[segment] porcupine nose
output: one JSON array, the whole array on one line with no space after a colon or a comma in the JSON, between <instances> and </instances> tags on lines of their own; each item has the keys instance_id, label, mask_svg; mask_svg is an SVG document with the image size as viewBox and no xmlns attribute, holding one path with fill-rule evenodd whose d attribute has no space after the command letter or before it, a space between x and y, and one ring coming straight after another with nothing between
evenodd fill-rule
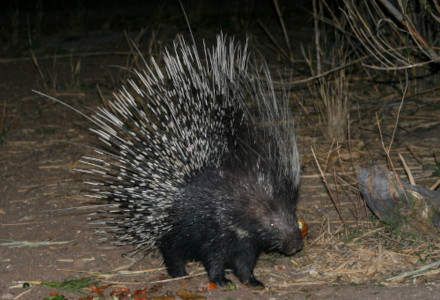
<instances>
[{"instance_id":1,"label":"porcupine nose","mask_svg":"<svg viewBox=\"0 0 440 300\"><path fill-rule=\"evenodd\" d=\"M299 231L295 232L293 236L284 240L282 247L281 252L286 255L292 255L302 249L303 245L303 240L301 235L301 231L297 230Z\"/></svg>"}]
</instances>

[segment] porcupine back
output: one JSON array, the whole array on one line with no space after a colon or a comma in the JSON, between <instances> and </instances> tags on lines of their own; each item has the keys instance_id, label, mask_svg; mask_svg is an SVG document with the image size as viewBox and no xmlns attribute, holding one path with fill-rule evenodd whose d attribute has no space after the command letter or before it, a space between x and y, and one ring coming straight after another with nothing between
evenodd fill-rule
<instances>
[{"instance_id":1,"label":"porcupine back","mask_svg":"<svg viewBox=\"0 0 440 300\"><path fill-rule=\"evenodd\" d=\"M106 145L105 150L94 150L98 154L93 157L83 157L81 162L86 166L80 170L92 174L93 180L87 181L92 187L90 196L108 200L110 204L105 211L105 225L119 244L133 244L138 249L149 249L156 244L164 244L168 233L173 232L180 234L183 226L208 226L211 224L196 224L204 215L217 214L215 218L206 220L217 223L211 226L228 227L234 234L249 235L249 223L256 219L267 219L267 226L273 226L269 213L288 215L289 224L282 224L288 231L295 230L295 240L298 236L295 211L297 189L299 182L299 162L295 139L293 120L290 115L286 93L275 91L267 65L248 54L247 45L243 47L219 34L216 46L209 48L204 45L201 57L195 45L189 45L179 36L171 50L165 50L162 68L152 57L150 67L146 64L145 70L135 72L136 78L114 95L114 99L109 102L110 108L100 108L92 118L97 127L92 129ZM276 236L280 243L269 243L264 248L283 251L284 237ZM189 248L197 254L186 255L188 259L200 259L205 254ZM173 276L184 275L185 271L173 270L172 266L168 271ZM237 223L246 209L250 218ZM302 246L289 245L292 249L283 252L290 254ZM169 234L168 243L173 243L177 236ZM225 198L210 195L224 192ZM196 211L196 219L186 217ZM224 278L216 279L210 279L221 283ZM227 217L223 214L217 211L226 211ZM203 209L209 206L211 210Z\"/></svg>"}]
</instances>

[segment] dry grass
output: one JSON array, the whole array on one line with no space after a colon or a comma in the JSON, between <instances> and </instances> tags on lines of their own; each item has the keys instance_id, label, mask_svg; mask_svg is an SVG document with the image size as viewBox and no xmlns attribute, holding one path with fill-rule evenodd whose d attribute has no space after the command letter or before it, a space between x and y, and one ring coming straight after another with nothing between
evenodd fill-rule
<instances>
[{"instance_id":1,"label":"dry grass","mask_svg":"<svg viewBox=\"0 0 440 300\"><path fill-rule=\"evenodd\" d=\"M315 108L319 113L321 123L326 124L322 131L324 136L330 141L342 142L346 140L347 136L348 109L349 101L349 83L344 70L335 73L329 78L316 80L312 85L309 85L310 94Z\"/></svg>"},{"instance_id":2,"label":"dry grass","mask_svg":"<svg viewBox=\"0 0 440 300\"><path fill-rule=\"evenodd\" d=\"M299 266L298 273L307 275L310 281L318 280L330 283L369 283L373 282L385 284L390 283L397 283L397 279L389 280L394 276L412 270L418 269L429 261L434 261L440 258L440 243L424 243L402 246L400 241L396 239L395 233L388 231L386 227L371 224L376 228L366 230L361 226L355 238L350 237L342 225L332 230L330 224L324 224L321 228L317 238L311 241L300 258L295 259L295 264ZM433 274L425 274L426 278Z\"/></svg>"},{"instance_id":3,"label":"dry grass","mask_svg":"<svg viewBox=\"0 0 440 300\"><path fill-rule=\"evenodd\" d=\"M371 67L378 69L394 70L406 68L420 67L419 63L440 63L436 46L440 37L437 29L440 24L440 12L437 4L426 1L393 1L389 0L373 1L360 1L344 0L343 11L349 23L354 39L360 47L356 49L360 56L368 55L372 58Z\"/></svg>"},{"instance_id":4,"label":"dry grass","mask_svg":"<svg viewBox=\"0 0 440 300\"><path fill-rule=\"evenodd\" d=\"M309 95L303 96L308 98L313 103L314 111L318 113L319 117L319 123L324 125L322 128L322 134L331 142L344 142L347 138L347 125L349 121L349 114L350 98L349 94L350 86L350 78L349 74L352 68L351 59L349 55L349 44L347 44L347 38L341 33L346 31L347 22L333 15L333 22L340 30L329 29L328 24L328 20L324 19L324 7L322 2L313 1L314 31L314 48L309 50L307 54L303 50L303 55L311 75L315 79L311 80L308 84Z\"/></svg>"}]
</instances>

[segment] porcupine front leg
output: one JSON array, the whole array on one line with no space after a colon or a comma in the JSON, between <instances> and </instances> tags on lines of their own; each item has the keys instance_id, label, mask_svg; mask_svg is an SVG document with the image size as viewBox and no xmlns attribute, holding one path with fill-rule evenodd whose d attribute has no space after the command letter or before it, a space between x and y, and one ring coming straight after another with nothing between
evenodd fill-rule
<instances>
[{"instance_id":1,"label":"porcupine front leg","mask_svg":"<svg viewBox=\"0 0 440 300\"><path fill-rule=\"evenodd\" d=\"M256 262L258 258L258 254L252 246L247 243L243 243L235 252L233 256L232 268L235 274L239 279L243 283L251 287L264 288L264 284L255 278L253 272Z\"/></svg>"},{"instance_id":2,"label":"porcupine front leg","mask_svg":"<svg viewBox=\"0 0 440 300\"><path fill-rule=\"evenodd\" d=\"M186 276L187 274L185 267L187 261L182 255L181 251L183 250L174 244L167 241L166 237L163 237L160 244L159 249L163 257L164 262L168 273L172 278Z\"/></svg>"},{"instance_id":3,"label":"porcupine front leg","mask_svg":"<svg viewBox=\"0 0 440 300\"><path fill-rule=\"evenodd\" d=\"M228 285L231 281L225 277L225 258L223 253L221 254L216 252L212 252L202 258L201 261L208 273L209 280L217 285L222 286ZM215 250L218 251L220 249Z\"/></svg>"}]
</instances>

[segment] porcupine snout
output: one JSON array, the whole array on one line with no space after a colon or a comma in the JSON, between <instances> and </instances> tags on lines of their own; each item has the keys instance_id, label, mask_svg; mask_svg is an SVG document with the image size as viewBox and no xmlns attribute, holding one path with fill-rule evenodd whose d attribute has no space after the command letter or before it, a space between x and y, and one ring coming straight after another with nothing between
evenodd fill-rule
<instances>
[{"instance_id":1,"label":"porcupine snout","mask_svg":"<svg viewBox=\"0 0 440 300\"><path fill-rule=\"evenodd\" d=\"M283 217L283 221L280 228L281 234L281 246L279 251L285 255L292 255L303 248L303 240L296 216L297 215L287 212L282 212L288 215Z\"/></svg>"},{"instance_id":2,"label":"porcupine snout","mask_svg":"<svg viewBox=\"0 0 440 300\"><path fill-rule=\"evenodd\" d=\"M287 232L285 237L284 238L282 243L281 252L286 255L292 255L302 249L303 245L303 240L301 235L301 231L299 229L297 225L295 228L293 228Z\"/></svg>"}]
</instances>

